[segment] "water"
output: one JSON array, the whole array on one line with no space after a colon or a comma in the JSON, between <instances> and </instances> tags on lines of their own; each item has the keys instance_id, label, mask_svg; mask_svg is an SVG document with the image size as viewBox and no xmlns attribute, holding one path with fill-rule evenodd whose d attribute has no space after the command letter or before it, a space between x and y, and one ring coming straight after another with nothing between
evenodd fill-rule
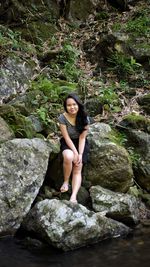
<instances>
[{"instance_id":1,"label":"water","mask_svg":"<svg viewBox=\"0 0 150 267\"><path fill-rule=\"evenodd\" d=\"M95 245L87 247L81 248L77 250L66 252L59 251L53 248L48 247L40 248L36 247L28 249L15 239L10 237L0 238L0 267L65 267L69 267L67 266L76 267L128 267L132 266L137 267L148 267L150 264L150 227L143 227L136 230L133 235L126 238L122 238L110 240L103 241Z\"/></svg>"}]
</instances>

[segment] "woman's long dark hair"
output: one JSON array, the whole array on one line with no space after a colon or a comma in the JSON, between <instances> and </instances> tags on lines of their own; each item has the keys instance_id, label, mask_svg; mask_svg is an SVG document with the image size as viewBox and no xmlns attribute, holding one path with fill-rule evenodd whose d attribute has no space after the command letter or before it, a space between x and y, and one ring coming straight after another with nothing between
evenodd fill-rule
<instances>
[{"instance_id":1,"label":"woman's long dark hair","mask_svg":"<svg viewBox=\"0 0 150 267\"><path fill-rule=\"evenodd\" d=\"M72 98L77 104L79 108L76 118L76 127L77 131L81 134L85 129L85 126L89 125L88 124L87 114L84 109L84 105L81 102L79 98L76 94L72 93L70 93L66 98L64 101L64 108L66 112L68 112L67 109L67 99Z\"/></svg>"}]
</instances>

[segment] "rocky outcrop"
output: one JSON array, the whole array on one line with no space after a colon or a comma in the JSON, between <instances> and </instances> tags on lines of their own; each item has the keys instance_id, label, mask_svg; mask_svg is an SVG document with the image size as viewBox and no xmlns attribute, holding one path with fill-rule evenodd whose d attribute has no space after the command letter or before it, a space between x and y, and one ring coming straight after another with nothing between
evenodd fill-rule
<instances>
[{"instance_id":1,"label":"rocky outcrop","mask_svg":"<svg viewBox=\"0 0 150 267\"><path fill-rule=\"evenodd\" d=\"M0 67L1 74L0 79L0 88L1 86L0 95L0 104L9 100L19 93L25 93L28 88L28 83L33 74L33 70L30 64L21 59L17 58L15 58L9 57L11 58L7 58Z\"/></svg>"},{"instance_id":2,"label":"rocky outcrop","mask_svg":"<svg viewBox=\"0 0 150 267\"><path fill-rule=\"evenodd\" d=\"M117 237L122 235L126 235L131 231L128 227L111 219L109 219L99 213L95 213L86 209L84 206L78 204L74 204L68 201L60 201L55 199L51 200L45 200L40 202L35 205L26 218L23 223L23 225L27 230L35 233L50 244L56 247L65 251L74 249L103 240L108 238Z\"/></svg>"},{"instance_id":3,"label":"rocky outcrop","mask_svg":"<svg viewBox=\"0 0 150 267\"><path fill-rule=\"evenodd\" d=\"M86 179L91 181L92 185L100 185L103 187L113 190L113 191L126 192L133 183L133 176L132 165L130 160L129 155L125 148L118 145L111 141L111 129L108 125L102 123L98 123L91 125L88 138L90 146L90 154L89 158L90 158L88 165L87 163Z\"/></svg>"},{"instance_id":4,"label":"rocky outcrop","mask_svg":"<svg viewBox=\"0 0 150 267\"><path fill-rule=\"evenodd\" d=\"M137 99L138 103L145 112L150 115L150 94L146 94L142 96L141 96Z\"/></svg>"},{"instance_id":5,"label":"rocky outcrop","mask_svg":"<svg viewBox=\"0 0 150 267\"><path fill-rule=\"evenodd\" d=\"M134 148L138 155L137 162L135 162L134 170L135 174L135 178L137 182L141 187L149 192L150 192L150 135L141 131L137 131L134 130L130 131L130 139L132 135L132 140L134 140L133 144L135 145Z\"/></svg>"},{"instance_id":6,"label":"rocky outcrop","mask_svg":"<svg viewBox=\"0 0 150 267\"><path fill-rule=\"evenodd\" d=\"M142 119L133 120L132 121L130 116L130 123L126 124L126 126L124 130L126 134L128 140L127 145L130 152L132 158L134 175L136 181L140 187L150 192L150 142L149 125L149 121L146 117L145 119L142 115ZM121 122L124 126L125 121ZM148 132L141 131L144 130ZM131 129L133 128L137 128L135 129Z\"/></svg>"},{"instance_id":7,"label":"rocky outcrop","mask_svg":"<svg viewBox=\"0 0 150 267\"><path fill-rule=\"evenodd\" d=\"M103 123L95 123L90 125L88 137L90 151L89 154L89 159L88 163L84 166L84 170L83 174L84 178L84 182L88 182L91 185L100 185L109 189L112 189L113 191L126 192L133 183L133 174L132 165L127 150L111 141L112 135L113 135L111 127L107 124ZM50 162L47 174L48 182L51 186L59 190L60 187L63 181L62 156L58 154L57 158Z\"/></svg>"},{"instance_id":8,"label":"rocky outcrop","mask_svg":"<svg viewBox=\"0 0 150 267\"><path fill-rule=\"evenodd\" d=\"M14 139L6 142L1 145L0 150L1 159L0 174L0 208L1 212L0 229L0 234L8 233L13 234L19 228L21 223L23 219L29 211L34 200L35 199L44 180L50 154L52 151L52 144L46 142L40 139Z\"/></svg>"},{"instance_id":9,"label":"rocky outcrop","mask_svg":"<svg viewBox=\"0 0 150 267\"><path fill-rule=\"evenodd\" d=\"M127 194L119 193L115 193L107 189L105 189L100 186L92 186L90 189L90 193L92 200L92 206L93 208L96 212L100 212L108 217L124 223L129 225L132 224L138 224L141 219L145 219L146 215L147 217L147 212L145 207L143 203L137 198L131 195Z\"/></svg>"},{"instance_id":10,"label":"rocky outcrop","mask_svg":"<svg viewBox=\"0 0 150 267\"><path fill-rule=\"evenodd\" d=\"M10 139L14 138L14 134L13 132L5 121L1 116L0 119L0 142L6 141Z\"/></svg>"}]
</instances>

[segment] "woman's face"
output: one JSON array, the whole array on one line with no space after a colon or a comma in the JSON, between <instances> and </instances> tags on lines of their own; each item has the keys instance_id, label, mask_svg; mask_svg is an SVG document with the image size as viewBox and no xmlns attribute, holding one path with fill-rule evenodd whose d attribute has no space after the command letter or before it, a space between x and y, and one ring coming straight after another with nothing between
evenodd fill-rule
<instances>
[{"instance_id":1,"label":"woman's face","mask_svg":"<svg viewBox=\"0 0 150 267\"><path fill-rule=\"evenodd\" d=\"M68 98L66 102L66 106L67 112L71 115L76 115L79 109L79 107L76 101L72 98Z\"/></svg>"}]
</instances>

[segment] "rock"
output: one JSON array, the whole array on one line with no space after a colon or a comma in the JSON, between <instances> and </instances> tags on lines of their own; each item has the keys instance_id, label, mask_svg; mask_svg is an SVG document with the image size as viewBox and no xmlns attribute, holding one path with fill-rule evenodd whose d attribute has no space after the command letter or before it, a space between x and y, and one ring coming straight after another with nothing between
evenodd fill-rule
<instances>
[{"instance_id":1,"label":"rock","mask_svg":"<svg viewBox=\"0 0 150 267\"><path fill-rule=\"evenodd\" d=\"M110 189L114 191L122 192L126 192L133 183L133 173L131 161L128 153L126 149L116 144L111 141L111 128L107 125L103 123L97 123L90 126L89 134L88 138L90 146L90 153L89 157L90 159L87 165L86 170L86 179L91 181L92 185L100 185L103 187Z\"/></svg>"},{"instance_id":2,"label":"rock","mask_svg":"<svg viewBox=\"0 0 150 267\"><path fill-rule=\"evenodd\" d=\"M87 4L87 0L81 0L83 1L77 0L72 0L70 4L70 17L75 20L80 20L85 21L88 17L90 14L94 14L94 12L99 3L100 0L88 0L88 2Z\"/></svg>"},{"instance_id":3,"label":"rock","mask_svg":"<svg viewBox=\"0 0 150 267\"><path fill-rule=\"evenodd\" d=\"M33 126L30 120L26 117L18 112L17 111L14 106L13 106L6 104L2 104L4 105L0 105L0 115L8 124L10 128L11 128L15 135L15 137L22 138L31 138L35 136L35 131Z\"/></svg>"},{"instance_id":4,"label":"rock","mask_svg":"<svg viewBox=\"0 0 150 267\"><path fill-rule=\"evenodd\" d=\"M37 138L33 139L14 139L6 142L1 145L0 150L1 159L0 172L0 208L1 212L0 229L0 234L2 235L5 233L14 234L19 227L24 217L29 211L33 202L36 197L43 182L47 167L48 163L49 156L53 149L51 144Z\"/></svg>"},{"instance_id":5,"label":"rock","mask_svg":"<svg viewBox=\"0 0 150 267\"><path fill-rule=\"evenodd\" d=\"M150 94L146 94L143 96L141 96L137 98L137 101L138 103L146 113L150 115Z\"/></svg>"},{"instance_id":6,"label":"rock","mask_svg":"<svg viewBox=\"0 0 150 267\"><path fill-rule=\"evenodd\" d=\"M145 219L146 215L146 209L139 199L135 197L128 194L119 193L115 193L110 190L102 188L101 186L94 186L90 188L90 193L92 200L92 205L93 209L97 212L101 212L107 216L108 217L119 221L128 225L134 224L138 224L141 219ZM143 215L143 210L145 210L145 211ZM141 214L141 210L142 208L142 212Z\"/></svg>"},{"instance_id":7,"label":"rock","mask_svg":"<svg viewBox=\"0 0 150 267\"><path fill-rule=\"evenodd\" d=\"M28 88L28 82L31 77L32 77L33 73L31 65L30 66L29 62L27 63L21 59L17 58L13 57L15 58L7 58L1 67L0 85L1 89L0 94L0 104L9 100L19 93L24 93Z\"/></svg>"},{"instance_id":8,"label":"rock","mask_svg":"<svg viewBox=\"0 0 150 267\"><path fill-rule=\"evenodd\" d=\"M120 125L127 128L136 129L147 132L150 132L150 119L145 117L146 116L141 115L131 114L133 113L129 114L123 117L121 123L120 121Z\"/></svg>"},{"instance_id":9,"label":"rock","mask_svg":"<svg viewBox=\"0 0 150 267\"><path fill-rule=\"evenodd\" d=\"M14 134L13 132L5 121L1 116L0 119L0 142L6 141L10 139L14 138Z\"/></svg>"},{"instance_id":10,"label":"rock","mask_svg":"<svg viewBox=\"0 0 150 267\"><path fill-rule=\"evenodd\" d=\"M92 117L93 117L99 114L102 114L103 110L103 107L101 103L100 104L100 100L96 99L90 99L86 101L85 104L85 108L89 116L90 115Z\"/></svg>"},{"instance_id":11,"label":"rock","mask_svg":"<svg viewBox=\"0 0 150 267\"><path fill-rule=\"evenodd\" d=\"M137 182L141 187L149 192L150 192L150 152L148 156L149 157L144 158L140 158L135 168L135 178Z\"/></svg>"},{"instance_id":12,"label":"rock","mask_svg":"<svg viewBox=\"0 0 150 267\"><path fill-rule=\"evenodd\" d=\"M139 130L133 130L128 128L127 132L126 130L126 134L128 141L128 143L127 143L131 151L132 155L133 168L134 172L135 179L140 186L141 187L144 189L148 190L150 193L150 134L144 132Z\"/></svg>"},{"instance_id":13,"label":"rock","mask_svg":"<svg viewBox=\"0 0 150 267\"><path fill-rule=\"evenodd\" d=\"M36 116L32 114L33 115L28 116L28 119L31 121L35 131L35 132L39 133L37 132L42 132L43 128L44 130L43 124L38 117L39 116Z\"/></svg>"},{"instance_id":14,"label":"rock","mask_svg":"<svg viewBox=\"0 0 150 267\"><path fill-rule=\"evenodd\" d=\"M27 230L35 233L41 238L45 240L51 245L65 251L71 250L88 245L89 244L96 243L107 238L117 237L119 236L128 234L131 230L123 224L117 222L113 220L100 215L100 213L95 213L87 209L83 206L78 204L74 204L66 200L62 201L54 199L52 200L48 200L46 199L36 204L30 212L25 219L23 223L23 227Z\"/></svg>"}]
</instances>

